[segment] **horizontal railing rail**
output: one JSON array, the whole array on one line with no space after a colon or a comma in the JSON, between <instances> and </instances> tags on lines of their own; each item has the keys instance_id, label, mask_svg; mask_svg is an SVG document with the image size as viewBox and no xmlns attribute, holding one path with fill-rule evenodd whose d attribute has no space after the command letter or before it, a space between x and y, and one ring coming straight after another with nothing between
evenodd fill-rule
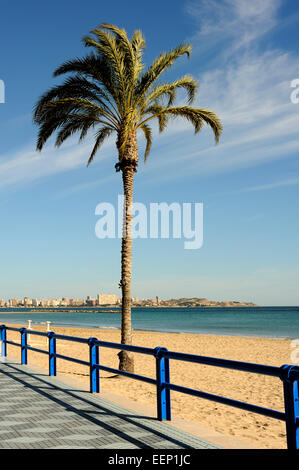
<instances>
[{"instance_id":1,"label":"horizontal railing rail","mask_svg":"<svg viewBox=\"0 0 299 470\"><path fill-rule=\"evenodd\" d=\"M170 351L163 347L149 348L103 341L93 338L85 338L62 335L51 332L43 332L30 329L10 327L1 324L0 328L1 356L7 356L7 344L21 348L21 364L27 364L27 350L49 355L49 376L55 376L57 372L57 359L65 360L89 367L90 383L90 393L100 393L100 370L124 376L133 379L145 382L156 386L157 404L157 419L162 420L171 420L171 409L170 390L206 399L286 422L287 445L289 449L299 449L299 396L298 392L299 374L299 366L285 365L278 367L210 357ZM170 360L176 360L201 364L251 373L266 375L280 378L283 383L285 412L275 410L201 391L175 384L170 382ZM108 348L127 351L152 356L156 361L156 378L148 377L102 365L99 361L99 348ZM56 340L76 342L85 344L89 346L89 361L84 360L56 353ZM28 334L47 337L48 346L47 350L42 349L31 346L26 342ZM18 343L7 339L7 331L20 332L22 342Z\"/></svg>"},{"instance_id":2,"label":"horizontal railing rail","mask_svg":"<svg viewBox=\"0 0 299 470\"><path fill-rule=\"evenodd\" d=\"M197 363L219 367L254 373L279 377L280 373L280 369L279 367L256 364L249 363L224 359L214 358L204 356L200 356L189 354L169 351L165 353L165 357L172 359L181 360L181 361Z\"/></svg>"}]
</instances>

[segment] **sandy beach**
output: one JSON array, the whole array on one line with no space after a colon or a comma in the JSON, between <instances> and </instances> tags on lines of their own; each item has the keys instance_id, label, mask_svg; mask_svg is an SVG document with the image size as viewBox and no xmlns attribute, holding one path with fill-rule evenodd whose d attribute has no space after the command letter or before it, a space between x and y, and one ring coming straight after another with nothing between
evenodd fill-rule
<instances>
[{"instance_id":1,"label":"sandy beach","mask_svg":"<svg viewBox=\"0 0 299 470\"><path fill-rule=\"evenodd\" d=\"M149 347L164 346L170 350L202 355L269 365L280 366L291 361L291 340L228 336L147 332L134 331L132 344ZM286 448L285 423L280 421L176 392L172 392L171 398L172 408L172 416L191 422L200 424L226 435L231 436L260 448ZM282 382L277 378L176 361L172 360L170 364L171 382L193 388L277 410L284 411ZM101 371L101 389L130 399L152 407L156 407L156 395L154 386ZM94 337L104 341L120 342L120 332L116 330L107 330L51 327L56 333L87 338ZM57 371L74 379L89 383L88 368L65 360L57 359ZM88 360L88 346L83 344L59 341L57 343L57 353ZM155 378L155 362L153 358L135 353L135 373ZM101 348L100 353L101 364L116 368L118 367L117 350ZM35 364L45 368L48 364L48 358L44 354L28 351L28 364ZM46 339L31 334L31 344L38 348L46 348ZM21 349L8 344L8 355L19 358ZM8 332L8 339L19 340L19 333ZM44 332L44 327L32 327ZM14 326L28 326L26 325L10 325Z\"/></svg>"}]
</instances>

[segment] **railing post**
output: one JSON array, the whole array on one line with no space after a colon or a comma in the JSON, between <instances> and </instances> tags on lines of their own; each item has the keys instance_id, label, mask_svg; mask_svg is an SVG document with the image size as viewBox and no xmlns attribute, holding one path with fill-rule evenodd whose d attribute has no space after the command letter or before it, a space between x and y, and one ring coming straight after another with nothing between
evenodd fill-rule
<instances>
[{"instance_id":1,"label":"railing post","mask_svg":"<svg viewBox=\"0 0 299 470\"><path fill-rule=\"evenodd\" d=\"M285 365L281 367L281 378L283 382L284 392L285 413L286 417L286 422L287 444L288 449L299 449L299 393L298 387L299 381L292 377L292 370L296 370L298 372L298 367L289 365Z\"/></svg>"},{"instance_id":2,"label":"railing post","mask_svg":"<svg viewBox=\"0 0 299 470\"><path fill-rule=\"evenodd\" d=\"M49 354L49 376L56 376L57 372L56 365L56 340L55 333L51 331L47 333Z\"/></svg>"},{"instance_id":3,"label":"railing post","mask_svg":"<svg viewBox=\"0 0 299 470\"><path fill-rule=\"evenodd\" d=\"M0 331L1 337L0 335L1 341L1 355L2 357L6 357L7 356L7 352L6 335L7 334L6 327L5 325L1 325L0 327Z\"/></svg>"},{"instance_id":4,"label":"railing post","mask_svg":"<svg viewBox=\"0 0 299 470\"><path fill-rule=\"evenodd\" d=\"M24 328L20 328L21 338L21 363L22 365L26 365L27 363L27 335L26 328L22 327Z\"/></svg>"},{"instance_id":5,"label":"railing post","mask_svg":"<svg viewBox=\"0 0 299 470\"><path fill-rule=\"evenodd\" d=\"M168 351L166 348L159 347L155 348L156 366L157 393L157 416L160 421L165 420L171 420L171 407L170 390L167 386L170 380L169 359L164 356L164 353Z\"/></svg>"},{"instance_id":6,"label":"railing post","mask_svg":"<svg viewBox=\"0 0 299 470\"><path fill-rule=\"evenodd\" d=\"M32 328L31 323L32 325L32 320L28 320L28 325L27 330L32 330ZM30 344L31 337L29 332L29 334L27 336L27 344Z\"/></svg>"},{"instance_id":7,"label":"railing post","mask_svg":"<svg viewBox=\"0 0 299 470\"><path fill-rule=\"evenodd\" d=\"M47 325L46 333L47 331L47 333L50 332L50 326L51 322L49 321L47 321L46 323ZM49 347L49 338L47 338L47 344Z\"/></svg>"},{"instance_id":8,"label":"railing post","mask_svg":"<svg viewBox=\"0 0 299 470\"><path fill-rule=\"evenodd\" d=\"M99 369L96 367L99 363L99 346L95 343L99 340L97 338L91 337L93 338L89 338L88 342L89 346L90 366L90 392L93 393L99 393L100 391L99 373Z\"/></svg>"}]
</instances>

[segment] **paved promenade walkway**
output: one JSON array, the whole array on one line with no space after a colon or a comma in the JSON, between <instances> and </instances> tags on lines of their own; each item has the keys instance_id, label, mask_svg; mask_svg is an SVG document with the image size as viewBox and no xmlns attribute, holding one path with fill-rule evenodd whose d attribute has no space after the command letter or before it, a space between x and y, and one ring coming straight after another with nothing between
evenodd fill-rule
<instances>
[{"instance_id":1,"label":"paved promenade walkway","mask_svg":"<svg viewBox=\"0 0 299 470\"><path fill-rule=\"evenodd\" d=\"M95 395L78 389L57 379L31 369L27 366L22 366L9 359L1 358L0 367L0 449L85 449L216 449L215 445L167 424L145 416L138 416L135 412L103 399L100 394Z\"/></svg>"}]
</instances>

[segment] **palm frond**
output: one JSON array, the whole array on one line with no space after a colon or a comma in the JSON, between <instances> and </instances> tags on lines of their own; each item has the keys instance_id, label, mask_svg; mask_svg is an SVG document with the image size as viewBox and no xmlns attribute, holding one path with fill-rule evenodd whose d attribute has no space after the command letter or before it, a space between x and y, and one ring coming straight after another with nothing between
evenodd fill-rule
<instances>
[{"instance_id":1,"label":"palm frond","mask_svg":"<svg viewBox=\"0 0 299 470\"><path fill-rule=\"evenodd\" d=\"M167 113L164 111L168 108L166 108L161 105L157 103L155 103L155 104L151 106L146 110L145 114L151 114L155 117L157 118L159 125L159 132L161 133L167 127L168 119Z\"/></svg>"},{"instance_id":2,"label":"palm frond","mask_svg":"<svg viewBox=\"0 0 299 470\"><path fill-rule=\"evenodd\" d=\"M113 131L114 130L108 127L103 127L99 129L96 135L95 145L94 146L88 161L87 166L91 165L90 164L93 160L95 155L103 143L106 138L108 138Z\"/></svg>"},{"instance_id":3,"label":"palm frond","mask_svg":"<svg viewBox=\"0 0 299 470\"><path fill-rule=\"evenodd\" d=\"M147 95L142 103L140 110L140 114L146 114L146 106L148 106L154 102L158 102L165 97L167 97L169 102L164 106L168 107L172 106L175 100L177 91L180 87L186 90L188 98L188 103L191 104L194 100L199 84L194 78L189 75L186 75L172 83L165 83L157 86Z\"/></svg>"},{"instance_id":4,"label":"palm frond","mask_svg":"<svg viewBox=\"0 0 299 470\"><path fill-rule=\"evenodd\" d=\"M150 152L152 145L152 131L150 127L146 124L144 124L139 128L143 131L146 141L146 147L144 157L144 161L145 163Z\"/></svg>"},{"instance_id":5,"label":"palm frond","mask_svg":"<svg viewBox=\"0 0 299 470\"><path fill-rule=\"evenodd\" d=\"M149 89L153 83L157 80L164 71L173 65L174 61L180 57L185 54L189 57L192 49L191 45L183 44L170 51L166 53L161 53L159 57L155 59L151 66L142 74L137 84L135 92L136 102L138 103L145 94Z\"/></svg>"},{"instance_id":6,"label":"palm frond","mask_svg":"<svg viewBox=\"0 0 299 470\"><path fill-rule=\"evenodd\" d=\"M142 62L142 57L144 49L145 51L146 45L145 38L140 30L135 30L131 38L131 42L133 50L135 55L136 61L136 65L138 65L138 76L142 70L143 70L144 66Z\"/></svg>"},{"instance_id":7,"label":"palm frond","mask_svg":"<svg viewBox=\"0 0 299 470\"><path fill-rule=\"evenodd\" d=\"M111 34L101 30L94 30L91 32L97 36L97 41L90 36L87 36L82 39L86 47L95 47L103 61L109 64L110 70L110 78L113 84L114 89L118 90L118 94L120 95L120 99L119 104L123 107L126 103L125 97L127 90L127 86L129 82L126 78L125 58L121 48L118 47L116 40ZM124 107L122 111L125 111Z\"/></svg>"},{"instance_id":8,"label":"palm frond","mask_svg":"<svg viewBox=\"0 0 299 470\"><path fill-rule=\"evenodd\" d=\"M120 106L119 92L115 85L111 71L111 67L109 63L97 54L91 53L82 58L77 58L72 60L66 61L55 70L53 75L56 77L68 73L77 73L98 83L106 94L110 97L110 100Z\"/></svg>"},{"instance_id":9,"label":"palm frond","mask_svg":"<svg viewBox=\"0 0 299 470\"><path fill-rule=\"evenodd\" d=\"M94 127L97 122L94 116L83 115L77 114L69 117L67 121L62 127L58 133L55 144L59 148L65 140L72 135L80 131L81 131L79 140L83 140L87 133L90 128Z\"/></svg>"},{"instance_id":10,"label":"palm frond","mask_svg":"<svg viewBox=\"0 0 299 470\"><path fill-rule=\"evenodd\" d=\"M223 129L221 122L217 115L213 112L207 109L195 108L186 106L182 106L166 108L160 108L156 106L151 107L147 111L153 115L140 123L139 128L147 122L155 118L161 121L163 115L175 117L182 117L190 121L193 126L196 134L202 129L204 124L210 126L214 133L215 141L217 144Z\"/></svg>"},{"instance_id":11,"label":"palm frond","mask_svg":"<svg viewBox=\"0 0 299 470\"><path fill-rule=\"evenodd\" d=\"M117 119L111 111L104 108L93 102L89 100L78 98L64 98L62 99L54 100L43 106L39 111L38 117L35 119L41 122L47 119L56 116L67 113L71 114L78 112L88 112L94 116L94 118L99 117L103 117L109 121L111 126L117 127L118 123Z\"/></svg>"},{"instance_id":12,"label":"palm frond","mask_svg":"<svg viewBox=\"0 0 299 470\"><path fill-rule=\"evenodd\" d=\"M68 113L64 115L60 115L59 117L55 116L51 117L53 118L48 118L40 124L39 130L37 138L37 145L36 147L38 151L41 151L46 142L57 129L68 122L69 117Z\"/></svg>"}]
</instances>

